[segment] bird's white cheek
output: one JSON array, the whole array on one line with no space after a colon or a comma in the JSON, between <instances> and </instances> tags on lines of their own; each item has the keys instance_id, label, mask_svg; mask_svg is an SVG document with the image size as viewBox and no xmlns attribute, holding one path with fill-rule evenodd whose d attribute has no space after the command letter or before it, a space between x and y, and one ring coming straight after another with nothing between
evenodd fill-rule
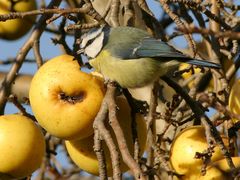
<instances>
[{"instance_id":1,"label":"bird's white cheek","mask_svg":"<svg viewBox=\"0 0 240 180\"><path fill-rule=\"evenodd\" d=\"M89 57L94 58L98 55L102 48L103 46L104 34L103 32L97 37L96 37L92 43L86 47L85 48L84 53L89 56Z\"/></svg>"}]
</instances>

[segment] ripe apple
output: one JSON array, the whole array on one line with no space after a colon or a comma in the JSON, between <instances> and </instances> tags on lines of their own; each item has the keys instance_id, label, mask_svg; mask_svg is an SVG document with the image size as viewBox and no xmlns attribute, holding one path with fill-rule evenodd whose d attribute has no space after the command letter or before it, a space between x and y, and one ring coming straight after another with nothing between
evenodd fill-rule
<instances>
[{"instance_id":1,"label":"ripe apple","mask_svg":"<svg viewBox=\"0 0 240 180\"><path fill-rule=\"evenodd\" d=\"M14 178L21 178L25 177L29 175L33 172L40 167L45 153L45 140L43 135L41 131L33 121L27 117L19 114L14 114L10 115L4 115L0 116L0 173L5 174Z\"/></svg>"},{"instance_id":2,"label":"ripe apple","mask_svg":"<svg viewBox=\"0 0 240 180\"><path fill-rule=\"evenodd\" d=\"M194 158L197 151L198 152L202 152L208 148L208 146L205 134L205 130L203 126L193 126L187 128L180 132L174 140L172 144L170 155L170 161L172 165L172 166L176 172L182 175L191 173L196 172L196 173L201 171L200 170L202 165L202 161L203 160ZM211 158L212 162L223 158L223 156L219 147L220 146L216 146L214 150L213 156ZM223 141L227 144L227 139L223 137Z\"/></svg>"},{"instance_id":3,"label":"ripe apple","mask_svg":"<svg viewBox=\"0 0 240 180\"><path fill-rule=\"evenodd\" d=\"M207 166L206 173L203 177L201 174L202 173L193 173L186 176L183 176L183 180L204 180L226 180L233 179L232 174L234 173L232 172L231 172L227 162L226 159L223 159L216 161L210 164L208 168ZM232 157L232 160L236 168L239 169L240 167L240 157Z\"/></svg>"},{"instance_id":4,"label":"ripe apple","mask_svg":"<svg viewBox=\"0 0 240 180\"><path fill-rule=\"evenodd\" d=\"M232 113L236 114L240 114L240 90L239 92L240 86L240 79L239 79L236 81L235 82L231 90L229 97L229 108ZM238 119L233 118L233 122L235 123L239 121Z\"/></svg>"},{"instance_id":5,"label":"ripe apple","mask_svg":"<svg viewBox=\"0 0 240 180\"><path fill-rule=\"evenodd\" d=\"M92 136L81 140L65 141L66 147L69 154L72 160L82 169L87 172L95 175L99 175L98 161L95 153L93 149L94 141ZM117 113L117 116L121 127L124 132L128 147L133 156L133 141L132 136L131 121L130 108L127 101L124 97L117 97L117 104L119 109ZM146 137L146 123L141 114L137 114L136 122L137 124L137 131L139 140L140 148L140 155L142 155L145 149ZM111 163L110 154L106 144L104 141L103 146L106 160L108 176L112 176L112 167ZM124 163L121 158L120 165L121 171L124 172L129 169ZM108 129L111 129L110 131L116 145L117 143L115 136L110 126L108 126Z\"/></svg>"},{"instance_id":6,"label":"ripe apple","mask_svg":"<svg viewBox=\"0 0 240 180\"><path fill-rule=\"evenodd\" d=\"M13 19L5 21L6 22L1 21L0 24L0 38L8 40L15 40L21 37L27 33L30 29L34 23L36 16L28 16L21 19ZM13 6L13 10L17 12L22 12L34 10L37 8L35 0L29 0L25 1L21 0L15 0L16 4ZM9 14L11 9L11 1L9 0L1 0L0 3L0 14Z\"/></svg>"},{"instance_id":7,"label":"ripe apple","mask_svg":"<svg viewBox=\"0 0 240 180\"><path fill-rule=\"evenodd\" d=\"M62 55L54 58L45 63L37 72L34 76L30 85L29 96L31 106L34 114L39 124L51 134L60 138L67 139L79 139L87 137L93 134L93 121L100 108L105 92L103 81L90 74L81 71L78 63L73 56L67 55Z\"/></svg>"}]
</instances>

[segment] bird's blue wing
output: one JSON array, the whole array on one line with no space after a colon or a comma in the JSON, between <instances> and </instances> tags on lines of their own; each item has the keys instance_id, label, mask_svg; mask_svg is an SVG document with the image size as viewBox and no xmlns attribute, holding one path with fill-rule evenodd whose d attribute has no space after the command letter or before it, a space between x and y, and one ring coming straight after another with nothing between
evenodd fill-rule
<instances>
[{"instance_id":1,"label":"bird's blue wing","mask_svg":"<svg viewBox=\"0 0 240 180\"><path fill-rule=\"evenodd\" d=\"M190 59L190 58L179 52L172 47L166 43L158 39L155 39L151 37L145 37L147 38L143 38L139 45L133 49L132 54L131 56L136 58L147 57L156 57L173 58L180 59L182 58L183 60Z\"/></svg>"},{"instance_id":2,"label":"bird's blue wing","mask_svg":"<svg viewBox=\"0 0 240 180\"><path fill-rule=\"evenodd\" d=\"M218 64L202 60L194 59L190 57L186 56L180 52L179 52L172 47L166 43L160 40L149 37L147 37L142 40L140 45L133 50L132 58L133 57L139 58L144 57L149 57L156 58L156 60L165 61L171 60L173 59L177 60L181 62L185 62L194 65L208 67L216 68L220 68L220 65Z\"/></svg>"},{"instance_id":3,"label":"bird's blue wing","mask_svg":"<svg viewBox=\"0 0 240 180\"><path fill-rule=\"evenodd\" d=\"M110 31L111 34L107 44L104 49L108 49L113 55L118 57L122 59L136 59L146 57L159 58L163 57L166 58L175 59L173 58L180 59L191 59L182 54L166 43L158 39L156 39L152 37L146 32L139 29L127 27L124 27L124 34L123 32L122 34L123 28L113 28L111 32Z\"/></svg>"}]
</instances>

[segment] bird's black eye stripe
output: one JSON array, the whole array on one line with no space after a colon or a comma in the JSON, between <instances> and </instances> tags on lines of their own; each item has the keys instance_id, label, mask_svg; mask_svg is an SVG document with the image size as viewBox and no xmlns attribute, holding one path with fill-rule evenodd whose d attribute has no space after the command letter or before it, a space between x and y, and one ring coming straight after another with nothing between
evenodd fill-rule
<instances>
[{"instance_id":1,"label":"bird's black eye stripe","mask_svg":"<svg viewBox=\"0 0 240 180\"><path fill-rule=\"evenodd\" d=\"M86 46L87 46L93 43L95 39L94 37L93 39L91 39L87 42Z\"/></svg>"}]
</instances>

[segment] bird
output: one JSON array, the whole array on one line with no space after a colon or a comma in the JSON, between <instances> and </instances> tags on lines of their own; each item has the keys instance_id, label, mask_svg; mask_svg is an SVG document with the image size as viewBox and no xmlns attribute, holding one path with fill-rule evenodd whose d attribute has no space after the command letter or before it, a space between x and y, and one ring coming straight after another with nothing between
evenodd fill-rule
<instances>
[{"instance_id":1,"label":"bird","mask_svg":"<svg viewBox=\"0 0 240 180\"><path fill-rule=\"evenodd\" d=\"M154 38L146 31L133 27L124 26L114 27L103 26L103 27L91 29L90 31L82 35L78 53L81 53L85 55L89 58L89 63L95 70L103 75L105 79L117 82L122 88L136 88L143 87L151 83L161 76L165 75L172 69L180 65L180 63L186 63L199 66L211 68L222 68L219 64L203 60L196 59L189 57L178 51L167 43L159 39Z\"/></svg>"}]
</instances>

